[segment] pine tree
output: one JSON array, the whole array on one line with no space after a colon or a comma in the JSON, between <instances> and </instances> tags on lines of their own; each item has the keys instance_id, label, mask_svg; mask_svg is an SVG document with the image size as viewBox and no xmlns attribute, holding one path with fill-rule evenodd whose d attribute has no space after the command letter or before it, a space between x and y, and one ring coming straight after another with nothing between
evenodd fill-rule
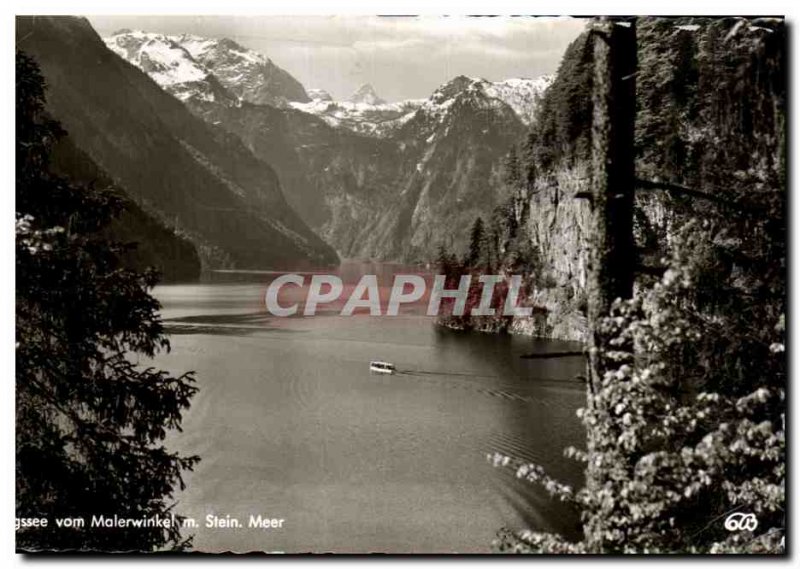
<instances>
[{"instance_id":1,"label":"pine tree","mask_svg":"<svg viewBox=\"0 0 800 569\"><path fill-rule=\"evenodd\" d=\"M181 418L196 390L191 373L176 378L163 371L134 365L131 354L152 357L158 350L170 349L157 313L160 304L148 293L156 281L156 273L127 271L120 262L120 248L103 237L102 230L120 210L120 203L113 190L78 186L47 171L52 145L65 133L58 124L45 115L44 81L32 58L17 53L16 318L16 517L49 517L49 527L18 530L17 547L27 550L68 550L141 551L189 546L176 524L169 527L94 529L88 525L93 515L131 517L170 516L174 488L183 487L182 474L199 460L169 452L162 443L168 431L180 427ZM52 520L56 517L84 517L85 528L59 528Z\"/></svg>"},{"instance_id":2,"label":"pine tree","mask_svg":"<svg viewBox=\"0 0 800 569\"><path fill-rule=\"evenodd\" d=\"M512 145L505 159L504 166L504 181L509 187L514 188L518 186L521 180L520 167L520 161L516 146Z\"/></svg>"},{"instance_id":3,"label":"pine tree","mask_svg":"<svg viewBox=\"0 0 800 569\"><path fill-rule=\"evenodd\" d=\"M481 259L483 250L485 245L484 240L484 227L482 218L479 215L474 222L470 232L470 239L468 252L465 261L465 265L468 267L474 267Z\"/></svg>"},{"instance_id":4,"label":"pine tree","mask_svg":"<svg viewBox=\"0 0 800 569\"><path fill-rule=\"evenodd\" d=\"M523 176L524 186L528 193L532 192L535 186L538 173L536 161L536 156L538 144L536 136L534 132L530 132L526 137L524 146L521 171Z\"/></svg>"}]
</instances>

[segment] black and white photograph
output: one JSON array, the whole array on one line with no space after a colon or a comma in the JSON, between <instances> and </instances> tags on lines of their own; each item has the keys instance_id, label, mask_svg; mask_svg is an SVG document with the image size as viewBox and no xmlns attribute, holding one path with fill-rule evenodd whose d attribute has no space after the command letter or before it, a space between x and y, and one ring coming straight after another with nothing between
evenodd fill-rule
<instances>
[{"instance_id":1,"label":"black and white photograph","mask_svg":"<svg viewBox=\"0 0 800 569\"><path fill-rule=\"evenodd\" d=\"M395 15L340 13L286 14L79 14L66 3L58 16L20 11L13 16L15 99L14 194L14 310L14 391L15 552L28 559L56 554L239 554L647 556L755 556L784 559L788 556L789 296L789 22L780 14L701 15L630 15L494 15L488 2L483 14Z\"/></svg>"}]
</instances>

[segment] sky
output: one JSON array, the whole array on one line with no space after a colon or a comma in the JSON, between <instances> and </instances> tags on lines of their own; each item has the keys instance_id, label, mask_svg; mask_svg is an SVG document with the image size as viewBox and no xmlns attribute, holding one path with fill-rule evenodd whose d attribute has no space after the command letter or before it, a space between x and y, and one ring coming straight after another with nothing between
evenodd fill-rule
<instances>
[{"instance_id":1,"label":"sky","mask_svg":"<svg viewBox=\"0 0 800 569\"><path fill-rule=\"evenodd\" d=\"M326 89L336 99L345 99L364 83L371 83L379 96L390 101L427 97L440 85L458 75L481 77L494 81L515 77L535 77L555 72L566 47L584 28L586 21L566 18L518 17L500 16L496 17L301 16L88 16L99 35L109 35L121 27L168 34L188 33L208 37L227 37L263 54L297 78L305 87Z\"/></svg>"}]
</instances>

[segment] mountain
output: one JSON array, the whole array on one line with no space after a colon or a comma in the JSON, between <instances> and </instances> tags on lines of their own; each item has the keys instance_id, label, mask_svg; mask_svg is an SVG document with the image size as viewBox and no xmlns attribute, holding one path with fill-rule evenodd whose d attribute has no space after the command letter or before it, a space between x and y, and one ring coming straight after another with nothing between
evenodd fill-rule
<instances>
[{"instance_id":1,"label":"mountain","mask_svg":"<svg viewBox=\"0 0 800 569\"><path fill-rule=\"evenodd\" d=\"M195 60L204 64L222 84L241 99L254 104L280 104L290 101L306 102L310 100L301 83L284 70L276 65L269 59L254 51L248 49L229 39L210 39L187 35L179 37L179 44L186 48Z\"/></svg>"},{"instance_id":2,"label":"mountain","mask_svg":"<svg viewBox=\"0 0 800 569\"><path fill-rule=\"evenodd\" d=\"M475 217L490 210L497 204L501 166L506 153L524 134L551 79L511 79L499 82L459 76L444 84L428 98L388 103L381 100L370 85L362 86L349 101L335 101L325 91L309 90L310 101L273 104L243 100L231 105L226 97L199 95L211 89L197 90L197 96L180 95L187 91L155 68L147 72L167 91L180 98L193 113L237 136L256 156L276 168L290 206L343 256L428 262L441 242L460 249L466 246L468 229ZM214 71L221 67L211 49L200 62L199 51L179 35L169 39L203 68L206 82L216 80L230 92L231 86ZM122 49L118 33L105 41L118 53L140 67L134 51ZM198 46L210 41L226 45L225 41L192 39Z\"/></svg>"},{"instance_id":3,"label":"mountain","mask_svg":"<svg viewBox=\"0 0 800 569\"><path fill-rule=\"evenodd\" d=\"M452 95L466 89L481 91L485 96L502 101L512 109L526 126L532 123L543 93L553 81L553 76L544 76L534 79L515 78L497 82L491 82L484 79L459 76L442 86L428 99L413 99L392 103L384 102L378 98L362 93L365 87L374 95L371 86L366 85L357 91L364 97L353 96L346 101L335 101L326 93L327 97L313 97L310 103L291 103L292 107L320 117L333 127L341 126L358 133L384 137L407 120L422 106L426 106L430 109L446 103ZM368 102L375 99L379 102Z\"/></svg>"},{"instance_id":4,"label":"mountain","mask_svg":"<svg viewBox=\"0 0 800 569\"><path fill-rule=\"evenodd\" d=\"M485 79L468 77L462 75L456 77L436 90L430 98L428 107L445 105L456 96L464 92L469 93L475 93L484 98L500 101L512 109L522 123L528 126L532 123L544 92L553 82L553 76L542 76L536 79L514 78L496 82L491 82Z\"/></svg>"},{"instance_id":5,"label":"mountain","mask_svg":"<svg viewBox=\"0 0 800 569\"><path fill-rule=\"evenodd\" d=\"M226 104L234 104L239 101L234 94L226 89L212 73L201 63L195 60L189 52L174 38L162 34L146 33L139 31L121 30L105 40L106 45L113 51L135 65L147 74L163 88L182 101L194 99L214 101Z\"/></svg>"},{"instance_id":6,"label":"mountain","mask_svg":"<svg viewBox=\"0 0 800 569\"><path fill-rule=\"evenodd\" d=\"M307 89L306 91L309 97L313 101L333 101L332 95L323 89Z\"/></svg>"},{"instance_id":7,"label":"mountain","mask_svg":"<svg viewBox=\"0 0 800 569\"><path fill-rule=\"evenodd\" d=\"M371 84L363 84L347 101L334 101L329 93L321 89L307 90L287 72L274 65L269 59L226 38L214 39L188 35L167 35L126 29L118 31L103 40L109 48L144 71L167 91L183 101L208 101L234 105L240 101L284 107L289 106L319 116L333 127L342 126L358 133L382 136L400 123L425 103L426 99L406 100L389 104L380 98ZM482 90L488 97L501 100L512 108L525 125L531 123L542 94L554 79L550 75L532 79L515 78L497 82L459 76L440 88L431 99L432 104L442 104L454 93L464 89Z\"/></svg>"},{"instance_id":8,"label":"mountain","mask_svg":"<svg viewBox=\"0 0 800 569\"><path fill-rule=\"evenodd\" d=\"M187 35L173 36L125 29L116 32L105 39L106 46L147 73L163 88L184 101L191 98L229 103L239 100L257 104L268 104L283 105L290 101L307 102L311 100L300 82L267 58L227 38L217 39Z\"/></svg>"},{"instance_id":9,"label":"mountain","mask_svg":"<svg viewBox=\"0 0 800 569\"><path fill-rule=\"evenodd\" d=\"M117 197L122 201L122 211L104 231L111 241L128 245L128 249L121 255L124 266L140 271L151 266L159 271L164 282L188 281L196 280L200 276L201 263L197 250L190 240L179 234L137 205L124 189L107 176L87 154L77 148L67 133L54 145L50 157L49 170L55 174L68 178L73 184L92 185L99 188L115 188Z\"/></svg>"},{"instance_id":10,"label":"mountain","mask_svg":"<svg viewBox=\"0 0 800 569\"><path fill-rule=\"evenodd\" d=\"M370 84L364 84L355 91L348 100L350 103L373 105L380 105L386 102L377 95L372 85Z\"/></svg>"},{"instance_id":11,"label":"mountain","mask_svg":"<svg viewBox=\"0 0 800 569\"><path fill-rule=\"evenodd\" d=\"M475 217L496 205L500 166L508 149L525 134L525 125L513 108L499 98L489 96L480 81L455 79L442 86L427 100L403 104L368 105L352 103L317 102L288 109L246 104L236 108L207 102L189 104L196 114L237 134L254 153L275 166L286 186L289 202L342 256L427 262L440 242L459 248L467 246L467 229ZM306 112L315 105L328 105L327 112ZM353 106L364 105L360 114Z\"/></svg>"},{"instance_id":12,"label":"mountain","mask_svg":"<svg viewBox=\"0 0 800 569\"><path fill-rule=\"evenodd\" d=\"M318 117L334 128L341 127L356 133L370 136L385 137L419 108L423 100L408 100L395 103L382 103L378 104L358 103L347 101L336 101L318 98L309 103L290 103L291 107L298 110Z\"/></svg>"},{"instance_id":13,"label":"mountain","mask_svg":"<svg viewBox=\"0 0 800 569\"><path fill-rule=\"evenodd\" d=\"M459 251L467 249L469 227L476 218L490 212L499 201L498 178L502 162L509 148L525 134L525 124L507 103L488 94L480 81L457 77L439 88L413 112L399 121L390 138L399 145L403 169L399 183L400 194L373 225L374 229L367 234L366 249L370 255L387 255L391 258L422 261L432 259L438 246L442 244Z\"/></svg>"},{"instance_id":14,"label":"mountain","mask_svg":"<svg viewBox=\"0 0 800 569\"><path fill-rule=\"evenodd\" d=\"M337 262L337 255L288 207L274 169L255 157L236 137L193 116L181 101L169 94L144 73L109 50L86 19L70 17L20 17L16 20L18 47L33 57L41 68L47 84L48 111L64 125L75 145L121 186L142 209L189 237L197 247L205 268L225 267L260 268ZM162 68L153 64L151 73L164 73Z\"/></svg>"},{"instance_id":15,"label":"mountain","mask_svg":"<svg viewBox=\"0 0 800 569\"><path fill-rule=\"evenodd\" d=\"M534 79L524 78L513 78L497 82L488 82L482 79L481 84L487 95L502 100L512 108L526 125L530 125L534 122L538 108L545 91L553 82L554 76L546 75Z\"/></svg>"},{"instance_id":16,"label":"mountain","mask_svg":"<svg viewBox=\"0 0 800 569\"><path fill-rule=\"evenodd\" d=\"M359 256L357 230L363 217L374 216L396 193L395 182L400 177L399 148L397 143L357 134L349 129L334 127L315 115L294 109L244 103L237 108L210 102L193 102L187 105L195 114L237 136L256 156L274 166L285 189L286 199L295 211L344 256ZM338 235L351 234L334 241L331 236L334 232Z\"/></svg>"}]
</instances>

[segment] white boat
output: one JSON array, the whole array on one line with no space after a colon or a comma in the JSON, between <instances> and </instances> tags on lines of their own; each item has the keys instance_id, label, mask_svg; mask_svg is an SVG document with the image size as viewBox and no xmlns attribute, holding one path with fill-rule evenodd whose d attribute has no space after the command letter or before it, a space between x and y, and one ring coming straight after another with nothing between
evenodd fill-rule
<instances>
[{"instance_id":1,"label":"white boat","mask_svg":"<svg viewBox=\"0 0 800 569\"><path fill-rule=\"evenodd\" d=\"M369 367L370 371L373 371L379 373L391 374L395 373L396 369L394 364L386 362L380 361L371 361Z\"/></svg>"}]
</instances>

